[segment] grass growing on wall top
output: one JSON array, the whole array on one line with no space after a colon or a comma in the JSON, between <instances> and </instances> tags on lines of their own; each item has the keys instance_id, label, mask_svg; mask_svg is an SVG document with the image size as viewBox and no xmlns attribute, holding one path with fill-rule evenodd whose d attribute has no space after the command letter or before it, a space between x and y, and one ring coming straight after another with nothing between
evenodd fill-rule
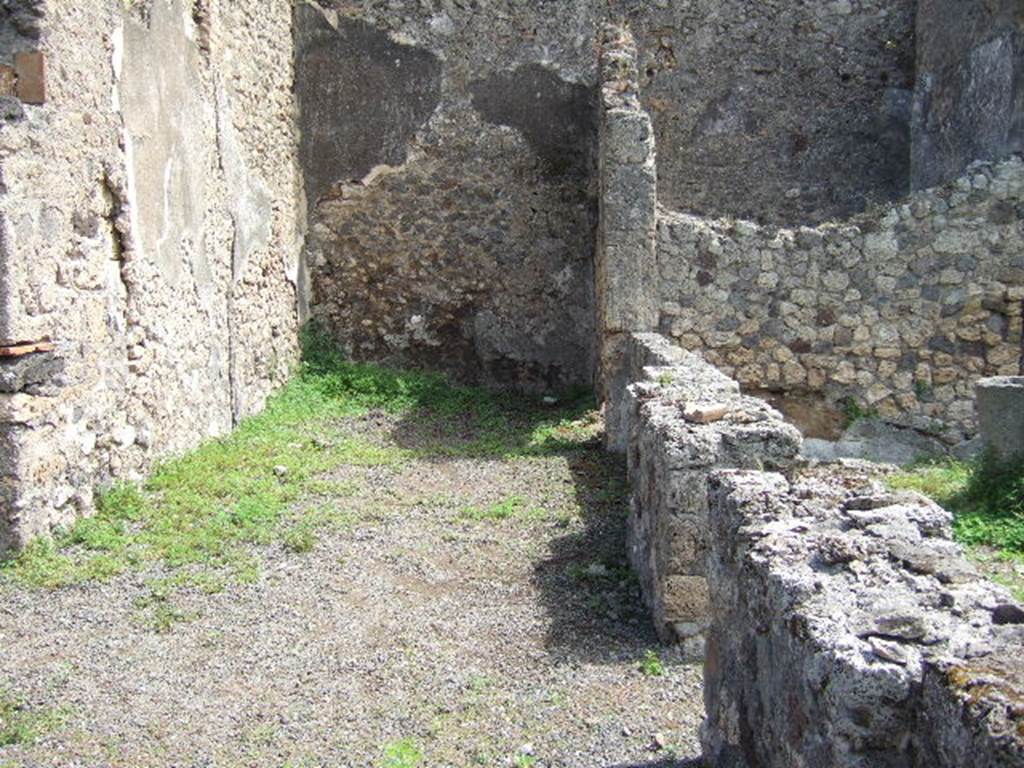
<instances>
[{"instance_id":1,"label":"grass growing on wall top","mask_svg":"<svg viewBox=\"0 0 1024 768\"><path fill-rule=\"evenodd\" d=\"M895 475L888 481L892 488L916 490L928 496L953 513L955 538L966 546L991 551L999 561L1024 564L1024 458L1008 461L1000 461L986 455L981 461L971 463L954 461L925 464ZM1019 599L1024 597L1024 579L1009 577L1008 581Z\"/></svg>"},{"instance_id":2,"label":"grass growing on wall top","mask_svg":"<svg viewBox=\"0 0 1024 768\"><path fill-rule=\"evenodd\" d=\"M109 579L125 571L158 562L172 569L217 568L226 580L252 578L257 572L251 546L278 543L297 554L316 546L315 528L346 522L338 513L298 511L298 502L322 492L323 475L341 465L378 466L398 464L416 456L476 456L505 457L543 454L568 450L594 438L593 426L580 417L593 407L590 397L578 393L557 407L545 406L540 400L451 385L440 375L394 370L344 360L323 334L308 328L303 335L304 356L298 373L268 403L264 412L243 422L232 435L207 442L192 453L161 463L141 487L121 484L99 495L96 514L51 540L40 540L0 567L0 576L29 586L53 588L85 581ZM390 442L382 445L347 433L341 426L347 420L374 411L383 411L425 435L406 446ZM196 577L206 589L216 584L205 571ZM458 432L460 440L447 439Z\"/></svg>"}]
</instances>

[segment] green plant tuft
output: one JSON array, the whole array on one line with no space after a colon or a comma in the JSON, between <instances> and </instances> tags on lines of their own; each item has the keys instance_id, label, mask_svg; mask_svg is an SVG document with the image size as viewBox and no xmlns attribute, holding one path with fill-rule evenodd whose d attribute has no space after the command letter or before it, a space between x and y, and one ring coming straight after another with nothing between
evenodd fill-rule
<instances>
[{"instance_id":1,"label":"green plant tuft","mask_svg":"<svg viewBox=\"0 0 1024 768\"><path fill-rule=\"evenodd\" d=\"M417 744L411 739L406 738L388 744L384 749L384 757L380 768L416 768L421 765L424 759L423 753Z\"/></svg>"},{"instance_id":2,"label":"green plant tuft","mask_svg":"<svg viewBox=\"0 0 1024 768\"><path fill-rule=\"evenodd\" d=\"M649 677L660 677L664 675L665 671L664 665L659 656L654 650L647 650L644 656L640 663L640 670L643 675Z\"/></svg>"}]
</instances>

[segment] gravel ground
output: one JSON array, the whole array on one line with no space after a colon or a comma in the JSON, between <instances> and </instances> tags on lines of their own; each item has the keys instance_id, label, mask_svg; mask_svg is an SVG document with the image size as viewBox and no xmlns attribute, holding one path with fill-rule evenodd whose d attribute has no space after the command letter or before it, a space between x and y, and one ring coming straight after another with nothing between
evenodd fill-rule
<instances>
[{"instance_id":1,"label":"gravel ground","mask_svg":"<svg viewBox=\"0 0 1024 768\"><path fill-rule=\"evenodd\" d=\"M177 620L160 627L153 622L147 583L162 572L133 573L107 583L40 592L0 584L0 691L23 700L31 713L49 713L51 724L31 739L0 747L0 768L67 766L270 766L274 768L317 766L550 766L663 768L694 765L703 710L700 670L658 647L631 577L622 567L624 512L622 469L592 443L555 455L497 460L429 457L378 467L340 467L332 478L349 491L320 501L348 514L350 525L320 532L317 546L302 555L277 547L253 550L263 562L258 579L210 595L194 589L176 593L166 607ZM410 442L401 426L373 415L339 425L341 434ZM652 649L659 657L644 673L640 663Z\"/></svg>"}]
</instances>

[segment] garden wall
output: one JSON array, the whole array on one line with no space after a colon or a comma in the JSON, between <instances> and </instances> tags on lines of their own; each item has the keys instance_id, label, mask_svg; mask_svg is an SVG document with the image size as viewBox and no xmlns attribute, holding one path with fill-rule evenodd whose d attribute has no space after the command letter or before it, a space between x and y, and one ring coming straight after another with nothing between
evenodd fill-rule
<instances>
[{"instance_id":1,"label":"garden wall","mask_svg":"<svg viewBox=\"0 0 1024 768\"><path fill-rule=\"evenodd\" d=\"M167 0L132 3L86 0L79 2L25 2L4 4L0 64L16 67L27 53L36 65L0 96L3 124L0 130L0 346L10 356L0 357L0 553L92 509L94 488L114 478L140 477L157 457L186 450L204 438L228 432L241 417L260 409L269 391L287 376L296 354L295 281L299 251L299 189L293 107L290 9L258 0L188 2Z\"/></svg>"}]
</instances>

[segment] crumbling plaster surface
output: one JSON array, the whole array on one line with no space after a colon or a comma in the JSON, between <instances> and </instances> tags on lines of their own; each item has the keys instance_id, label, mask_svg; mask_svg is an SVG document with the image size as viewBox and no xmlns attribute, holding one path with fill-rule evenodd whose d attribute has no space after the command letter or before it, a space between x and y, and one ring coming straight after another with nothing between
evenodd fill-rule
<instances>
[{"instance_id":1,"label":"crumbling plaster surface","mask_svg":"<svg viewBox=\"0 0 1024 768\"><path fill-rule=\"evenodd\" d=\"M4 124L0 138L2 261L0 343L52 339L57 345L52 369L44 360L6 378L0 396L0 551L90 511L94 488L113 479L139 477L157 457L184 451L206 437L226 433L241 416L255 411L294 361L296 344L295 280L301 233L297 226L300 195L291 92L291 12L256 0L186 4L179 0L153 0L126 11L121 2L86 0L80 3L49 3L38 45L50 62L49 98L45 106L23 106L23 117Z\"/></svg>"}]
</instances>

